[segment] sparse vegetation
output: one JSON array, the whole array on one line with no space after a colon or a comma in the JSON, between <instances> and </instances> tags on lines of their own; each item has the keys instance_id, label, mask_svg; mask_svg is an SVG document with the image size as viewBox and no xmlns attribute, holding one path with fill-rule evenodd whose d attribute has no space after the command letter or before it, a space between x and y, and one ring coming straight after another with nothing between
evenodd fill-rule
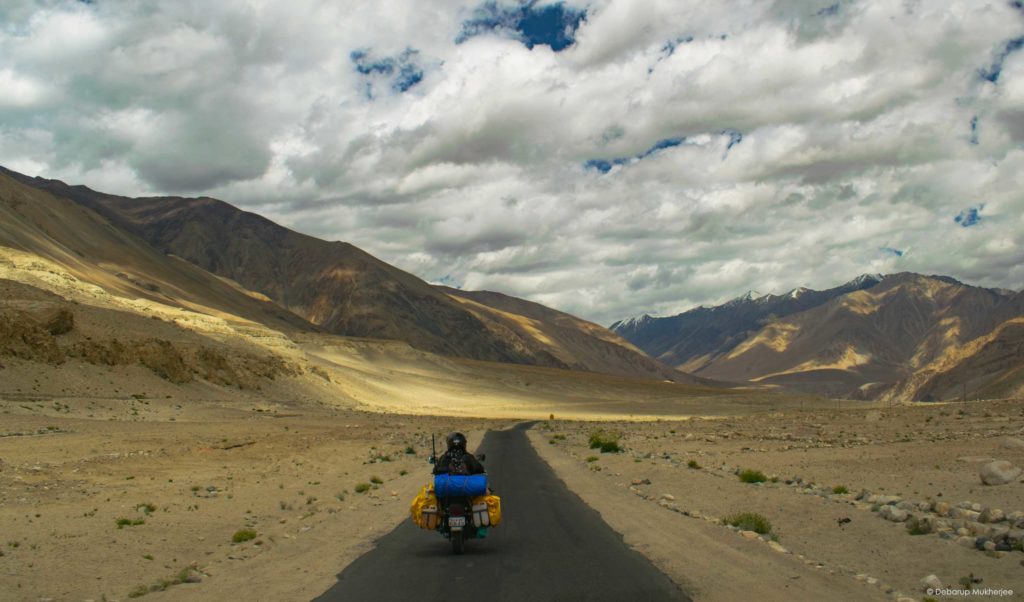
<instances>
[{"instance_id":1,"label":"sparse vegetation","mask_svg":"<svg viewBox=\"0 0 1024 602\"><path fill-rule=\"evenodd\" d=\"M698 470L702 468L700 464L695 460L690 459L687 463L687 467L691 469Z\"/></svg>"},{"instance_id":2,"label":"sparse vegetation","mask_svg":"<svg viewBox=\"0 0 1024 602\"><path fill-rule=\"evenodd\" d=\"M142 512L147 515L148 515L155 511L156 509L155 505L148 503L144 503L139 505L135 508Z\"/></svg>"},{"instance_id":3,"label":"sparse vegetation","mask_svg":"<svg viewBox=\"0 0 1024 602\"><path fill-rule=\"evenodd\" d=\"M771 534L772 528L770 521L762 515L756 513L744 512L726 517L723 521L727 524L742 530L752 531L759 534Z\"/></svg>"},{"instance_id":4,"label":"sparse vegetation","mask_svg":"<svg viewBox=\"0 0 1024 602\"><path fill-rule=\"evenodd\" d=\"M413 455L416 453L414 448L410 445L405 448L404 453L408 455Z\"/></svg>"},{"instance_id":5,"label":"sparse vegetation","mask_svg":"<svg viewBox=\"0 0 1024 602\"><path fill-rule=\"evenodd\" d=\"M141 525L145 523L145 519L140 519L118 518L116 521L117 528L121 529L126 526L137 526Z\"/></svg>"},{"instance_id":6,"label":"sparse vegetation","mask_svg":"<svg viewBox=\"0 0 1024 602\"><path fill-rule=\"evenodd\" d=\"M840 495L850 493L847 487L843 485L837 485L832 488L832 493Z\"/></svg>"},{"instance_id":7,"label":"sparse vegetation","mask_svg":"<svg viewBox=\"0 0 1024 602\"><path fill-rule=\"evenodd\" d=\"M622 434L609 432L603 430L599 430L591 433L588 441L590 449L598 449L603 453L617 453L623 451L620 442Z\"/></svg>"},{"instance_id":8,"label":"sparse vegetation","mask_svg":"<svg viewBox=\"0 0 1024 602\"><path fill-rule=\"evenodd\" d=\"M371 489L371 485L368 483L360 483L355 486L355 493L365 493Z\"/></svg>"},{"instance_id":9,"label":"sparse vegetation","mask_svg":"<svg viewBox=\"0 0 1024 602\"><path fill-rule=\"evenodd\" d=\"M164 591L172 586L184 583L197 582L199 581L198 575L194 575L198 570L194 564L186 567L170 578L164 578L149 586L144 585L140 585L133 589L128 594L128 598L136 598L141 597L153 592Z\"/></svg>"},{"instance_id":10,"label":"sparse vegetation","mask_svg":"<svg viewBox=\"0 0 1024 602\"><path fill-rule=\"evenodd\" d=\"M591 456L586 457L585 461L589 463L594 462L599 460L599 457L591 455Z\"/></svg>"},{"instance_id":11,"label":"sparse vegetation","mask_svg":"<svg viewBox=\"0 0 1024 602\"><path fill-rule=\"evenodd\" d=\"M384 483L383 482L383 481L379 476L375 475L370 478L371 483L379 485Z\"/></svg>"},{"instance_id":12,"label":"sparse vegetation","mask_svg":"<svg viewBox=\"0 0 1024 602\"><path fill-rule=\"evenodd\" d=\"M232 537L232 543L242 543L254 539L258 536L257 532L251 529L242 529L235 532Z\"/></svg>"},{"instance_id":13,"label":"sparse vegetation","mask_svg":"<svg viewBox=\"0 0 1024 602\"><path fill-rule=\"evenodd\" d=\"M762 471L751 469L746 469L737 474L740 480L745 483L762 483L768 480L767 476Z\"/></svg>"},{"instance_id":14,"label":"sparse vegetation","mask_svg":"<svg viewBox=\"0 0 1024 602\"><path fill-rule=\"evenodd\" d=\"M912 517L906 524L906 527L908 534L913 536L920 535L925 535L931 532L926 522L920 520L916 517Z\"/></svg>"}]
</instances>

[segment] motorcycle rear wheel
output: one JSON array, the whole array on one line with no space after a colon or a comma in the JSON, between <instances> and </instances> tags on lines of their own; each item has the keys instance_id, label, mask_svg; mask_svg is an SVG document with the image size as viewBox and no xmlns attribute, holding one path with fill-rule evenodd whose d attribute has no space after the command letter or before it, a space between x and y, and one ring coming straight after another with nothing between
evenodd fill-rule
<instances>
[{"instance_id":1,"label":"motorcycle rear wheel","mask_svg":"<svg viewBox=\"0 0 1024 602\"><path fill-rule=\"evenodd\" d=\"M452 550L453 554L458 555L463 554L464 538L462 531L457 533L452 533L451 538Z\"/></svg>"}]
</instances>

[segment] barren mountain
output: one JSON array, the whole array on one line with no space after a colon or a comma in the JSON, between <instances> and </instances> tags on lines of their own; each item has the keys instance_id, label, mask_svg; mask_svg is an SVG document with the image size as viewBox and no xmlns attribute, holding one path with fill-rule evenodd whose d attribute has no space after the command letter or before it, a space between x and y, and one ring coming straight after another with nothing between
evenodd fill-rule
<instances>
[{"instance_id":1,"label":"barren mountain","mask_svg":"<svg viewBox=\"0 0 1024 602\"><path fill-rule=\"evenodd\" d=\"M653 317L646 315L639 318L617 322L610 329L662 362L688 372L695 373L741 344L767 322L816 307L844 294L872 287L880 281L880 276L864 275L842 286L823 291L816 291L804 288L796 289L784 295L769 295L759 296L752 292L719 306L698 308L670 317Z\"/></svg>"},{"instance_id":2,"label":"barren mountain","mask_svg":"<svg viewBox=\"0 0 1024 602\"><path fill-rule=\"evenodd\" d=\"M652 359L623 338L603 327L542 305L495 292L485 291L465 291L444 287L437 287L483 318L500 323L524 339L529 338L545 341L555 356L575 369L588 368L593 371L626 376L640 374L656 378L684 382L711 384L707 379L699 379L672 369Z\"/></svg>"},{"instance_id":3,"label":"barren mountain","mask_svg":"<svg viewBox=\"0 0 1024 602\"><path fill-rule=\"evenodd\" d=\"M245 319L281 330L308 330L314 328L312 324L226 279L218 277L185 261L165 256L140 239L116 227L94 212L71 201L25 185L5 172L0 172L0 246L16 249L52 261L80 280L98 286L109 293L130 299L144 299L175 307L184 307L229 320Z\"/></svg>"},{"instance_id":4,"label":"barren mountain","mask_svg":"<svg viewBox=\"0 0 1024 602\"><path fill-rule=\"evenodd\" d=\"M604 372L618 375L677 380L693 380L656 362L604 328L517 299L515 304L532 312L532 317L493 308L462 296L453 296L344 242L327 242L289 230L257 215L211 198L127 198L100 193L84 187L6 172L23 183L78 203L83 216L91 209L124 232L118 236L146 242L161 253L170 254L260 294L303 319L335 334L405 341L418 349L455 357Z\"/></svg>"},{"instance_id":5,"label":"barren mountain","mask_svg":"<svg viewBox=\"0 0 1024 602\"><path fill-rule=\"evenodd\" d=\"M822 305L769 323L730 352L707 365L699 374L709 377L750 380L835 395L857 395L872 396L968 343L993 331L999 324L997 316L1013 309L1014 297L1004 292L965 285L950 278L901 273L885 277L877 286L837 297Z\"/></svg>"}]
</instances>

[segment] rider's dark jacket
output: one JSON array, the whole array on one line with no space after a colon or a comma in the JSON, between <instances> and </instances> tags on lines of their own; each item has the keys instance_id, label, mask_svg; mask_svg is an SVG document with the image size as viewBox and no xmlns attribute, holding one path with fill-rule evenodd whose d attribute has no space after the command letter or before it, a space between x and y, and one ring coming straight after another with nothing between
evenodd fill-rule
<instances>
[{"instance_id":1,"label":"rider's dark jacket","mask_svg":"<svg viewBox=\"0 0 1024 602\"><path fill-rule=\"evenodd\" d=\"M483 465L472 454L456 448L457 449L449 449L438 458L434 465L433 474L480 474L485 472Z\"/></svg>"}]
</instances>

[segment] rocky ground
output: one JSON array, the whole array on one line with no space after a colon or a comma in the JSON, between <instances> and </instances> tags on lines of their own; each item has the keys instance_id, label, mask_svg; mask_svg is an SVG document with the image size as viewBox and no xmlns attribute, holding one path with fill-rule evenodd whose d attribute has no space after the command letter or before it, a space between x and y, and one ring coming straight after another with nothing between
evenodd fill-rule
<instances>
[{"instance_id":1,"label":"rocky ground","mask_svg":"<svg viewBox=\"0 0 1024 602\"><path fill-rule=\"evenodd\" d=\"M1024 593L1024 501L1019 466L1024 465L1024 400L924 406L779 413L720 419L602 424L554 421L542 424L533 441L568 480L574 482L589 505L613 507L614 496L631 495L635 513L659 513L659 526L646 532L629 524L622 527L627 539L646 548L647 555L660 559L664 570L696 591L697 599L730 599L728 583L677 560L693 553L683 542L666 542L659 532L680 521L713 528L709 547L723 538L758 542L784 560L779 572L801 565L829 576L834 585L855 583L869 599L925 599L928 587L991 589ZM593 435L619 441L623 451L604 453L588 445ZM586 487L587 480L601 479L605 485ZM739 526L723 525L723 519L738 519ZM730 571L723 565L720 577L728 578ZM1001 484L984 485L982 476Z\"/></svg>"}]
</instances>

